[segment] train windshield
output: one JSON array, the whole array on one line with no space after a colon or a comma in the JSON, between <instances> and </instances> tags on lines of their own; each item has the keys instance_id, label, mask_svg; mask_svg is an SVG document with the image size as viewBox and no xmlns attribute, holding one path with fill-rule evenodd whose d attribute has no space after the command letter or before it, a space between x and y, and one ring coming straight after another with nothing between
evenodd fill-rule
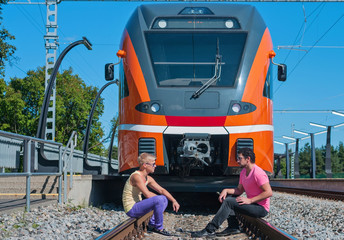
<instances>
[{"instance_id":1,"label":"train windshield","mask_svg":"<svg viewBox=\"0 0 344 240\"><path fill-rule=\"evenodd\" d=\"M221 75L219 79L212 84L212 86L225 87L233 87L241 61L245 43L246 41L247 33L176 33L146 32L146 39L155 75L156 80L159 86L166 87L170 87L201 86L214 76L216 65L216 55L221 55Z\"/></svg>"}]
</instances>

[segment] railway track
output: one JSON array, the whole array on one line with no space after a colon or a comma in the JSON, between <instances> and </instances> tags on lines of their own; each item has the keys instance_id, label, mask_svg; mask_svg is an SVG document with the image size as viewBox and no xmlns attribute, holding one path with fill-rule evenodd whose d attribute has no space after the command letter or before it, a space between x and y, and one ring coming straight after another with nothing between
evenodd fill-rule
<instances>
[{"instance_id":1,"label":"railway track","mask_svg":"<svg viewBox=\"0 0 344 240\"><path fill-rule=\"evenodd\" d=\"M118 225L112 229L106 232L102 235L97 238L96 240L110 240L108 239L121 240L141 239L144 237L144 233L147 231L147 227L149 220L153 214L153 210L145 215L139 218L130 218Z\"/></svg>"},{"instance_id":2,"label":"railway track","mask_svg":"<svg viewBox=\"0 0 344 240\"><path fill-rule=\"evenodd\" d=\"M302 195L304 195L321 198L344 201L344 179L283 179L281 180L274 180L270 181L272 189L276 191L291 193Z\"/></svg>"},{"instance_id":3,"label":"railway track","mask_svg":"<svg viewBox=\"0 0 344 240\"><path fill-rule=\"evenodd\" d=\"M241 227L250 239L256 239L267 240L272 239L285 240L296 239L296 238L275 227L263 219L259 219L240 214L237 216ZM147 225L149 220L153 213L151 212L140 218L131 218L125 221L120 224L97 238L96 240L107 240L112 239L119 240L144 239L144 234L147 230Z\"/></svg>"}]
</instances>

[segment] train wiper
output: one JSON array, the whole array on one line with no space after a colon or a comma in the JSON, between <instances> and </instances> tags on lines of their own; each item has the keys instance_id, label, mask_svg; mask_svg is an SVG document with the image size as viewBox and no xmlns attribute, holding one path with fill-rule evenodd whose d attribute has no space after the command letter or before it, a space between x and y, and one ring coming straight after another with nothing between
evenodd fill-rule
<instances>
[{"instance_id":1,"label":"train wiper","mask_svg":"<svg viewBox=\"0 0 344 240\"><path fill-rule=\"evenodd\" d=\"M219 41L217 38L217 52L215 58L215 72L213 77L211 78L205 83L196 91L193 94L190 98L191 99L196 99L215 82L221 77L221 60L222 56L219 53Z\"/></svg>"}]
</instances>

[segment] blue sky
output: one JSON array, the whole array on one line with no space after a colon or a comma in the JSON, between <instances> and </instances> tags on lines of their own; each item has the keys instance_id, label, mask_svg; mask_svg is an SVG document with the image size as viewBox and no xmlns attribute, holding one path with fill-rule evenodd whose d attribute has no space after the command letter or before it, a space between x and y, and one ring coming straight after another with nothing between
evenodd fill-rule
<instances>
[{"instance_id":1,"label":"blue sky","mask_svg":"<svg viewBox=\"0 0 344 240\"><path fill-rule=\"evenodd\" d=\"M275 140L282 142L291 142L281 136L293 136L292 128L309 132L318 132L324 129L310 126L310 121L327 125L335 125L344 122L344 118L330 113L325 110L344 111L344 70L342 57L344 53L344 3L306 2L277 2L266 2L264 3L246 3L256 6L270 30L276 54L274 61L280 63L286 63L288 67L288 78L286 82L282 83L275 78L273 83L274 91L274 110L285 110L285 112L274 111ZM117 62L116 54L124 27L132 12L141 2L63 2L58 5L58 31L60 45L57 56L72 42L79 40L85 35L93 45L93 50L89 51L82 45L71 50L64 59L59 70L67 69L71 66L75 74L79 75L87 84L101 88L106 82L104 78L104 64L110 62ZM6 81L13 77L24 77L27 71L45 65L45 51L43 35L45 35L46 5L29 5L7 4L3 10L3 25L17 39L11 42L18 48L15 54L16 61L6 67ZM102 93L105 100L105 112L101 120L106 133L110 131L110 119L118 113L118 88L112 85ZM332 130L332 144L337 146L340 140L344 142L344 126ZM326 133L315 137L316 146L325 145ZM275 152L283 153L284 147L275 143ZM289 112L292 110L308 110L304 112ZM310 140L303 140L302 146ZM277 69L274 69L274 75L277 76ZM294 50L290 50L290 46L295 46ZM298 138L304 136L295 134ZM319 110L314 113L310 110Z\"/></svg>"}]
</instances>

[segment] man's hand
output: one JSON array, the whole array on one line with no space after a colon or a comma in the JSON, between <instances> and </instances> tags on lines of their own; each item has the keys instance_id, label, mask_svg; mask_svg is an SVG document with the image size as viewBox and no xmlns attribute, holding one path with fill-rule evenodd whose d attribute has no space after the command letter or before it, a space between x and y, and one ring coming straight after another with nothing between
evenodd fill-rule
<instances>
[{"instance_id":1,"label":"man's hand","mask_svg":"<svg viewBox=\"0 0 344 240\"><path fill-rule=\"evenodd\" d=\"M248 198L244 197L240 197L240 196L236 198L236 200L239 204L240 205L248 204L252 204L252 200Z\"/></svg>"},{"instance_id":2,"label":"man's hand","mask_svg":"<svg viewBox=\"0 0 344 240\"><path fill-rule=\"evenodd\" d=\"M221 191L223 192L220 193L219 200L221 204L225 199L227 196L227 190L225 189Z\"/></svg>"},{"instance_id":3,"label":"man's hand","mask_svg":"<svg viewBox=\"0 0 344 240\"><path fill-rule=\"evenodd\" d=\"M173 209L176 213L177 211L178 213L178 211L180 207L179 203L176 201L174 201L173 203L172 201Z\"/></svg>"}]
</instances>

